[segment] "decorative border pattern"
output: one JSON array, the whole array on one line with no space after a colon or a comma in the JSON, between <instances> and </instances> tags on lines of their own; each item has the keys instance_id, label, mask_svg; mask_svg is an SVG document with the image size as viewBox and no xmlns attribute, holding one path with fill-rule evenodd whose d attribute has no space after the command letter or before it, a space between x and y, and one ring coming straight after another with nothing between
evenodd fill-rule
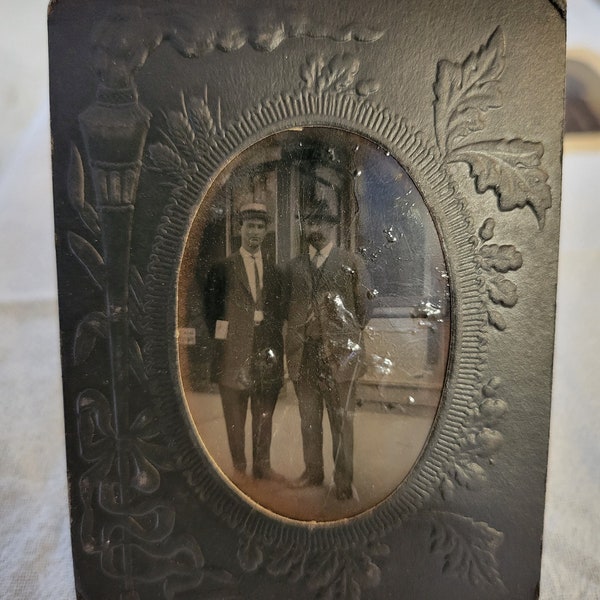
<instances>
[{"instance_id":1,"label":"decorative border pattern","mask_svg":"<svg viewBox=\"0 0 600 600\"><path fill-rule=\"evenodd\" d=\"M477 395L479 388L478 374L486 356L481 342L486 323L473 238L474 226L449 180L439 156L399 118L384 109L348 94L320 93L302 91L263 102L210 140L210 152L196 156L195 168L183 186L177 187L167 206L154 244L147 283L147 367L167 435L174 440L180 460L178 467L183 469L198 498L206 502L231 525L250 537L257 536L267 544L346 549L382 535L420 507L439 485L449 459L458 448L470 401ZM185 405L179 376L177 350L175 345L177 275L191 221L215 175L236 155L264 137L288 128L310 126L335 127L367 137L387 150L407 171L420 190L439 230L447 261L452 286L453 348L454 361L450 369L443 404L426 450L408 478L393 495L376 508L343 522L332 522L312 526L279 517L245 501L218 476L188 427L181 428L181 407Z\"/></svg>"},{"instance_id":2,"label":"decorative border pattern","mask_svg":"<svg viewBox=\"0 0 600 600\"><path fill-rule=\"evenodd\" d=\"M179 407L185 406L178 377L176 349L164 355L164 338L174 340L177 274L189 226L213 178L233 157L264 137L290 127L331 126L362 135L387 149L405 169L419 188L441 235L452 287L453 351L441 408L424 452L409 476L390 497L376 507L342 523L332 522L310 526L280 517L243 500L217 476L197 439L190 450L189 435L181 435L180 416L166 410L167 423L174 419L169 435L177 440L181 467L198 496L240 533L239 564L249 573L264 565L270 574L307 578L307 583L333 594L355 589L357 599L361 588L377 584L380 571L372 559L387 554L387 547L376 540L408 519L439 490L445 500L459 488L474 489L486 480L486 468L504 441L496 427L508 409L506 402L495 397L501 382L495 377L480 389L480 378L487 349L486 322L502 332L508 325L494 304L511 309L518 300L516 285L503 275L522 268L522 255L514 246L493 244L495 220L488 217L474 236L472 223L444 168L448 163L467 162L478 193L493 190L501 212L529 206L537 218L540 231L552 200L546 174L540 166L543 145L521 140L482 141L472 136L484 131L489 110L501 108L499 81L504 69L505 41L499 28L479 50L470 54L461 64L440 60L435 85L434 115L437 149L428 145L398 117L364 99L379 90L378 81L357 79L360 63L349 53L332 57L310 56L300 70L303 85L299 91L264 101L223 129L219 113L215 125L206 100L182 98L182 112L170 112L166 119L166 143L149 147L146 165L162 173L173 189L155 244L150 266L148 311L150 339L148 359L152 379L161 372L151 369L168 359L172 372L162 391L172 395L175 388ZM504 536L488 525L457 515L438 513L432 518L431 549L444 552L445 568L477 585L491 584L502 588L494 555ZM169 306L171 330L164 332L164 305ZM316 585L311 575L316 570L321 574Z\"/></svg>"}]
</instances>

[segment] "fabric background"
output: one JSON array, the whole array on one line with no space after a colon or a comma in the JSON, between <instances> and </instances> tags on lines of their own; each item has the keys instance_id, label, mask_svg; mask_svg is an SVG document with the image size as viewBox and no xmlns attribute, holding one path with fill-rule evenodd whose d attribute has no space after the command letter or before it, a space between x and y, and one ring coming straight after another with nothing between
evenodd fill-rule
<instances>
[{"instance_id":1,"label":"fabric background","mask_svg":"<svg viewBox=\"0 0 600 600\"><path fill-rule=\"evenodd\" d=\"M0 21L0 118L0 415L0 598L63 600L74 598L65 465L54 255L45 46L45 3L38 0L18 3L0 0L3 17ZM600 276L600 237L597 232L600 215L597 174L600 170L600 151L570 152L565 155L557 321L550 454L540 597L544 600L600 600L600 441L600 405L597 394L600 347ZM600 49L600 4L591 0L570 0L569 47Z\"/></svg>"}]
</instances>

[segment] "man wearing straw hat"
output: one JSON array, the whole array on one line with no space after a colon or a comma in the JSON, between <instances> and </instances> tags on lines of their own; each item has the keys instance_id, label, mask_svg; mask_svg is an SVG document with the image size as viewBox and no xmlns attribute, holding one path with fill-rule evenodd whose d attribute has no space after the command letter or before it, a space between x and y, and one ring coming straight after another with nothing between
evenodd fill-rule
<instances>
[{"instance_id":1,"label":"man wearing straw hat","mask_svg":"<svg viewBox=\"0 0 600 600\"><path fill-rule=\"evenodd\" d=\"M266 235L269 216L265 204L251 203L242 206L239 212L241 246L239 250L214 266L208 274L204 300L207 326L215 341L215 353L213 363L213 379L218 381L233 466L238 474L246 474L245 425L248 403L252 417L252 475L258 479L282 479L271 469L270 456L273 413L282 384L283 366L283 349L282 330L284 307L282 276L279 270L260 249Z\"/></svg>"}]
</instances>

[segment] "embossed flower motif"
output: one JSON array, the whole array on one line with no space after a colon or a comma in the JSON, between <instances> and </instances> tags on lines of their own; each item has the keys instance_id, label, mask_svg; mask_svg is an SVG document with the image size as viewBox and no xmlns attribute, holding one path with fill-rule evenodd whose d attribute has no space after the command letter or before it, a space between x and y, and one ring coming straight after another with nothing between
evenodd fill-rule
<instances>
[{"instance_id":1,"label":"embossed flower motif","mask_svg":"<svg viewBox=\"0 0 600 600\"><path fill-rule=\"evenodd\" d=\"M503 434L495 428L505 415L508 409L508 403L497 396L501 381L495 377L482 387L481 396L469 405L469 419L468 428L464 437L461 441L460 451L450 465L447 473L441 483L441 492L444 499L451 498L459 486L468 489L475 489L482 485L487 479L486 471L483 465L493 464L494 458L504 444Z\"/></svg>"},{"instance_id":2,"label":"embossed flower motif","mask_svg":"<svg viewBox=\"0 0 600 600\"><path fill-rule=\"evenodd\" d=\"M96 486L112 485L118 481L118 473L129 472L129 486L144 494L150 494L156 491L160 484L160 470L172 470L174 466L166 449L150 441L158 435L156 422L150 408L143 410L134 421L126 435L117 436L112 425L109 404L105 397L98 390L86 389L79 395L77 406L81 458L94 465L83 475L81 482L82 494L91 493Z\"/></svg>"}]
</instances>

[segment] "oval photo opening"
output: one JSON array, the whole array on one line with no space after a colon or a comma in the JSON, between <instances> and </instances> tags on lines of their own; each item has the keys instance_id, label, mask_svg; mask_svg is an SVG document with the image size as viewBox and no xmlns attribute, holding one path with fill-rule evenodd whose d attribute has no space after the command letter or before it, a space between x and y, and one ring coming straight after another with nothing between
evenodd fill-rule
<instances>
[{"instance_id":1,"label":"oval photo opening","mask_svg":"<svg viewBox=\"0 0 600 600\"><path fill-rule=\"evenodd\" d=\"M369 140L343 130L321 127L288 130L265 138L239 155L220 173L198 209L185 247L178 292L178 348L182 383L191 418L206 451L228 481L258 505L281 516L304 521L331 521L357 515L377 505L393 492L411 471L427 442L441 398L449 350L450 328L448 279L441 244L429 212L415 184L393 157Z\"/></svg>"}]
</instances>

